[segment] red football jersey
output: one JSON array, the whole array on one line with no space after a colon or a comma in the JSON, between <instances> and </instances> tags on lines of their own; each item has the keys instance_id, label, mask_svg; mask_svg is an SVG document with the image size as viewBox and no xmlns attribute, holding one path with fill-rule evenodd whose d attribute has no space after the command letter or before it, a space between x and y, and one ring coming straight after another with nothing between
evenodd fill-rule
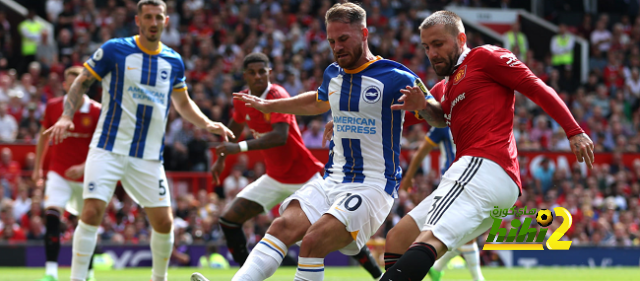
<instances>
[{"instance_id":1,"label":"red football jersey","mask_svg":"<svg viewBox=\"0 0 640 281\"><path fill-rule=\"evenodd\" d=\"M261 150L264 158L266 170L266 174L279 182L289 184L299 184L304 183L310 179L315 173L319 172L323 169L323 165L317 160L305 146L301 136L295 116L290 114L272 113L265 114L255 109L245 106L244 102L234 99L234 107L233 118L235 122L248 125L256 139L260 138L263 135L272 131L272 124L283 122L289 124L288 136L287 143L282 146L274 147L269 149ZM263 94L262 98L267 99L278 99L291 97L283 87L272 83ZM248 93L248 89L241 92Z\"/></svg>"},{"instance_id":2,"label":"red football jersey","mask_svg":"<svg viewBox=\"0 0 640 281\"><path fill-rule=\"evenodd\" d=\"M463 156L483 157L499 164L521 189L516 143L513 134L513 127L515 96L514 90L518 91L536 103L561 125L568 137L583 133L566 106L558 96L556 92L545 84L537 77L507 49L486 45L463 53L458 62L459 67L445 80L444 95L440 100L447 124L450 128L456 145L456 161Z\"/></svg>"},{"instance_id":3,"label":"red football jersey","mask_svg":"<svg viewBox=\"0 0 640 281\"><path fill-rule=\"evenodd\" d=\"M85 96L84 103L79 110L75 113L73 121L74 125L74 130L70 131L70 135L62 142L58 144L52 144L48 152L52 154L49 166L49 170L53 171L68 180L65 176L65 171L72 166L84 163L87 157L92 136L96 128L100 116L101 104ZM54 125L63 113L64 97L58 97L51 100L47 103L44 116L41 123L44 129L46 129ZM81 178L73 181L82 182L84 178Z\"/></svg>"}]
</instances>

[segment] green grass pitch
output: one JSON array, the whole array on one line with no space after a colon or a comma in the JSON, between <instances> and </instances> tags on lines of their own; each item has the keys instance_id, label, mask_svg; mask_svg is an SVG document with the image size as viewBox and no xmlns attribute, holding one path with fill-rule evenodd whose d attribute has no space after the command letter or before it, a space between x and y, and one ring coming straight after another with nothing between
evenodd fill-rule
<instances>
[{"instance_id":1,"label":"green grass pitch","mask_svg":"<svg viewBox=\"0 0 640 281\"><path fill-rule=\"evenodd\" d=\"M640 280L640 267L620 267L598 268L574 267L554 267L516 268L508 269L483 267L483 273L487 281L587 281L591 280L596 281L613 280L617 281ZM190 268L170 268L168 281L188 281L192 272L197 271L201 272L212 281L229 281L238 268L236 267L226 270L221 270ZM131 269L104 271L96 271L96 277L98 281L146 281L150 279L150 268ZM327 267L325 273L325 281L372 281L369 275L362 269L358 267ZM44 273L44 268L16 268L0 267L0 281L10 280L33 281L42 277ZM470 275L466 269L452 269L446 271L442 281L453 281L472 280ZM277 281L292 281L295 274L295 267L281 267L270 280ZM69 280L70 268L60 268L60 280ZM427 276L425 280L431 279Z\"/></svg>"}]
</instances>

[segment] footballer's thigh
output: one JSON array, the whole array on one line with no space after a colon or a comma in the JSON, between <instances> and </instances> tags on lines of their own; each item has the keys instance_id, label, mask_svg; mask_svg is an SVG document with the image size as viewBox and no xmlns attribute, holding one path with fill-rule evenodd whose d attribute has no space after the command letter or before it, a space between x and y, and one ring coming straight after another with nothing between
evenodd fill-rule
<instances>
[{"instance_id":1,"label":"footballer's thigh","mask_svg":"<svg viewBox=\"0 0 640 281\"><path fill-rule=\"evenodd\" d=\"M224 212L222 216L226 221L239 224L243 223L261 213L268 211L287 197L296 191L288 192L287 185L279 182L265 174L241 190L231 204ZM296 185L298 190L303 185Z\"/></svg>"},{"instance_id":2,"label":"footballer's thigh","mask_svg":"<svg viewBox=\"0 0 640 281\"><path fill-rule=\"evenodd\" d=\"M44 209L55 209L62 213L72 196L73 191L71 185L70 187L69 182L57 173L52 171L47 172L47 179L45 184L44 201ZM77 211L74 215L78 215Z\"/></svg>"},{"instance_id":3,"label":"footballer's thigh","mask_svg":"<svg viewBox=\"0 0 640 281\"><path fill-rule=\"evenodd\" d=\"M327 184L327 192L332 204L323 217L312 225L305 237L301 246L301 255L313 257L323 257L332 251L339 250L346 255L356 255L387 218L394 201L392 197L380 188L369 185L347 183Z\"/></svg>"},{"instance_id":4,"label":"footballer's thigh","mask_svg":"<svg viewBox=\"0 0 640 281\"><path fill-rule=\"evenodd\" d=\"M284 243L289 246L301 241L311 225L319 220L322 216L331 206L331 202L324 187L325 181L321 179L319 180L310 182L294 193L283 201L279 209L281 216L273 221L267 233L279 238Z\"/></svg>"},{"instance_id":5,"label":"footballer's thigh","mask_svg":"<svg viewBox=\"0 0 640 281\"><path fill-rule=\"evenodd\" d=\"M111 199L115 190L117 182L122 178L126 170L126 156L115 154L105 150L97 148L91 148L88 154L85 166L83 189L82 195L84 200L84 204L82 208L81 220L90 225L99 225L102 219L106 205Z\"/></svg>"},{"instance_id":6,"label":"footballer's thigh","mask_svg":"<svg viewBox=\"0 0 640 281\"><path fill-rule=\"evenodd\" d=\"M433 201L427 213L425 224L422 229L423 233L418 237L418 241L427 242L434 237L445 245L448 250L453 250L466 243L488 229L491 224L490 212L497 206L501 208L508 208L514 205L519 193L518 187L503 169L497 164L487 159L477 157L463 156L451 166L443 178L439 186L431 196Z\"/></svg>"},{"instance_id":7,"label":"footballer's thigh","mask_svg":"<svg viewBox=\"0 0 640 281\"><path fill-rule=\"evenodd\" d=\"M173 218L170 211L171 203L170 190L162 162L158 160L150 160L131 157L127 156L127 173L123 176L122 181L123 186L128 195L137 203L143 207L149 218L150 223L155 231L162 233L170 233L173 222Z\"/></svg>"}]
</instances>

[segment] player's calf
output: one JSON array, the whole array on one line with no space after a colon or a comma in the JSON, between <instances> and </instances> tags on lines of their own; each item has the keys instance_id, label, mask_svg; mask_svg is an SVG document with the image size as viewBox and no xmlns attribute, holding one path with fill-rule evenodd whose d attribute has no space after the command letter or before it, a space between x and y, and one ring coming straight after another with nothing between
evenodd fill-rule
<instances>
[{"instance_id":1,"label":"player's calf","mask_svg":"<svg viewBox=\"0 0 640 281\"><path fill-rule=\"evenodd\" d=\"M264 280L272 276L280 265L288 251L288 246L300 241L309 228L310 224L306 216L302 210L298 201L294 199L287 207L282 216L273 221L265 236L253 249L249 255L245 263L232 279L232 281L249 280Z\"/></svg>"},{"instance_id":2,"label":"player's calf","mask_svg":"<svg viewBox=\"0 0 640 281\"><path fill-rule=\"evenodd\" d=\"M46 215L46 224L45 243L46 265L46 275L51 276L56 279L58 278L58 257L60 249L60 211L56 208L48 208L45 213Z\"/></svg>"},{"instance_id":3,"label":"player's calf","mask_svg":"<svg viewBox=\"0 0 640 281\"><path fill-rule=\"evenodd\" d=\"M246 260L249 254L246 244L247 242L242 226L245 222L264 211L264 207L257 203L243 198L237 197L230 206L223 214L220 219L220 223L227 242L227 246L235 261L242 266Z\"/></svg>"},{"instance_id":4,"label":"player's calf","mask_svg":"<svg viewBox=\"0 0 640 281\"><path fill-rule=\"evenodd\" d=\"M149 207L145 209L151 225L153 229L150 240L150 246L152 254L152 281L165 281L167 277L168 262L172 252L174 243L173 220L171 209L168 207Z\"/></svg>"},{"instance_id":5,"label":"player's calf","mask_svg":"<svg viewBox=\"0 0 640 281\"><path fill-rule=\"evenodd\" d=\"M385 264L385 270L387 270L395 264L402 256L416 239L420 233L420 231L414 219L410 216L405 216L388 232L385 244L385 252L384 256Z\"/></svg>"}]
</instances>

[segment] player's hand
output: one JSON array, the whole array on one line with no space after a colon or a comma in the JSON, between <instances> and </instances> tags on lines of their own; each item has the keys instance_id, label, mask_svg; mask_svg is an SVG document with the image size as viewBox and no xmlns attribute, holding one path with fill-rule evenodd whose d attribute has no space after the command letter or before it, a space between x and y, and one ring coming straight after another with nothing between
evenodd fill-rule
<instances>
[{"instance_id":1,"label":"player's hand","mask_svg":"<svg viewBox=\"0 0 640 281\"><path fill-rule=\"evenodd\" d=\"M401 182L400 189L401 190L410 190L410 188L412 188L414 184L414 182L413 178L409 179L405 178L403 178Z\"/></svg>"},{"instance_id":2,"label":"player's hand","mask_svg":"<svg viewBox=\"0 0 640 281\"><path fill-rule=\"evenodd\" d=\"M240 148L238 144L236 143L232 143L226 142L221 144L216 147L216 153L220 156L224 156L232 154L236 154L240 152Z\"/></svg>"},{"instance_id":3,"label":"player's hand","mask_svg":"<svg viewBox=\"0 0 640 281\"><path fill-rule=\"evenodd\" d=\"M588 168L591 169L593 168L593 164L595 160L594 155L594 145L592 141L587 134L583 133L571 137L569 139L572 151L576 155L578 162L583 163L581 162L586 162Z\"/></svg>"},{"instance_id":4,"label":"player's hand","mask_svg":"<svg viewBox=\"0 0 640 281\"><path fill-rule=\"evenodd\" d=\"M264 113L269 113L271 112L269 108L268 107L270 102L269 101L249 94L243 93L233 93L234 100L235 99L237 99L244 102L246 106L254 108Z\"/></svg>"},{"instance_id":5,"label":"player's hand","mask_svg":"<svg viewBox=\"0 0 640 281\"><path fill-rule=\"evenodd\" d=\"M398 102L403 102L403 104L395 104L391 106L391 110L397 110L416 111L424 109L427 107L427 102L425 98L425 94L419 87L415 86L414 87L410 86L406 86L406 88L399 91L403 94L398 100Z\"/></svg>"},{"instance_id":6,"label":"player's hand","mask_svg":"<svg viewBox=\"0 0 640 281\"><path fill-rule=\"evenodd\" d=\"M333 121L329 121L325 126L325 131L323 132L323 136L322 147L325 148L326 146L327 141L330 141L333 135Z\"/></svg>"},{"instance_id":7,"label":"player's hand","mask_svg":"<svg viewBox=\"0 0 640 281\"><path fill-rule=\"evenodd\" d=\"M74 126L72 118L67 116L63 115L55 124L44 132L43 136L49 136L53 140L55 144L61 143L65 138L69 136L69 131L73 130Z\"/></svg>"},{"instance_id":8,"label":"player's hand","mask_svg":"<svg viewBox=\"0 0 640 281\"><path fill-rule=\"evenodd\" d=\"M218 135L220 135L224 142L228 141L228 138L235 138L235 136L232 131L223 124L219 122L215 122L211 121L213 122L208 122L205 128L208 132Z\"/></svg>"},{"instance_id":9,"label":"player's hand","mask_svg":"<svg viewBox=\"0 0 640 281\"><path fill-rule=\"evenodd\" d=\"M211 172L213 177L213 181L214 181L216 185L220 185L220 175L223 171L225 167L225 162L224 160L220 161L220 160L215 161L215 162L211 168Z\"/></svg>"},{"instance_id":10,"label":"player's hand","mask_svg":"<svg viewBox=\"0 0 640 281\"><path fill-rule=\"evenodd\" d=\"M34 182L38 187L42 186L44 181L43 178L42 173L42 169L36 169L38 168L34 169L32 173L32 177L31 177Z\"/></svg>"},{"instance_id":11,"label":"player's hand","mask_svg":"<svg viewBox=\"0 0 640 281\"><path fill-rule=\"evenodd\" d=\"M83 176L84 172L84 164L78 164L80 165L75 165L68 168L65 172L65 177L74 180L78 179Z\"/></svg>"}]
</instances>

